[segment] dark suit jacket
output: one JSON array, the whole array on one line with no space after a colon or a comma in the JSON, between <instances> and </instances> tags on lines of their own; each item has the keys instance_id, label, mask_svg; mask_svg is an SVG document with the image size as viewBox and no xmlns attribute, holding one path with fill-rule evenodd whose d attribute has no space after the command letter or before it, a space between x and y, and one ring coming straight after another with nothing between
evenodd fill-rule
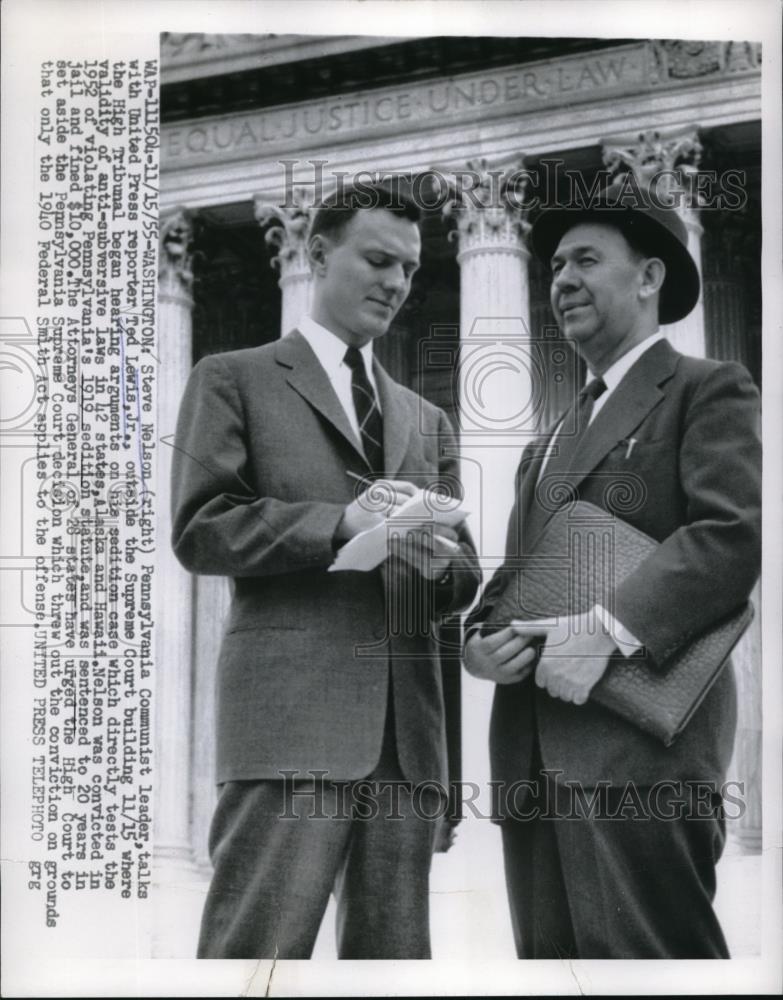
<instances>
[{"instance_id":1,"label":"dark suit jacket","mask_svg":"<svg viewBox=\"0 0 783 1000\"><path fill-rule=\"evenodd\" d=\"M355 497L356 482L345 473L367 474L368 467L327 377L305 339L296 331L268 346L205 357L193 369L180 409L173 469L173 546L180 561L190 572L234 577L234 595L218 668L217 721L217 780L280 778L280 771L324 771L335 781L368 776L378 760L385 721L389 670L392 674L398 755L404 775L411 781L446 781L443 691L435 624L441 614L464 608L474 597L480 575L470 541L463 532L461 564L446 585L429 584L402 563L387 564L372 573L326 572L334 557L333 535L346 505ZM421 484L457 480L457 462L453 435L445 413L391 380L376 361L375 374L382 411L387 475Z\"/></svg>"},{"instance_id":2,"label":"dark suit jacket","mask_svg":"<svg viewBox=\"0 0 783 1000\"><path fill-rule=\"evenodd\" d=\"M740 365L682 356L663 340L654 345L638 359L588 427L570 482L579 498L615 514L662 543L642 567L614 590L611 612L644 644L657 669L665 670L668 659L689 640L746 601L760 571L760 445L758 437L758 393L747 371ZM535 724L544 766L563 772L563 778L592 787L601 781L650 785L665 779L722 781L731 756L736 722L736 697L732 670L723 673L678 741L670 749L595 703L578 706L555 699L535 687L532 677L514 685L496 687L490 734L493 779L510 782L529 776ZM507 559L531 555L547 517L540 502L548 487L546 468L539 484L538 477L549 436L525 450L517 476L517 499L509 523ZM505 564L494 576L468 626L483 620L514 571ZM628 456L629 439L637 439Z\"/></svg>"}]
</instances>

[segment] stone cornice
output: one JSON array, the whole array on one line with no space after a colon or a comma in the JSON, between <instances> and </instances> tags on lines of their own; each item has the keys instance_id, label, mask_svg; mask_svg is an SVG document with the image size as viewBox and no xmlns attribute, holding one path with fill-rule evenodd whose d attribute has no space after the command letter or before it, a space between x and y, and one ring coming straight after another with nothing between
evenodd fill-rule
<instances>
[{"instance_id":1,"label":"stone cornice","mask_svg":"<svg viewBox=\"0 0 783 1000\"><path fill-rule=\"evenodd\" d=\"M247 158L276 158L360 141L364 142L458 124L462 129L506 117L624 98L630 95L657 95L710 81L759 79L759 47L751 43L687 43L692 49L671 48L681 44L644 41L619 47L485 72L348 94L322 100L277 106L259 111L211 117L162 126L162 170L195 168Z\"/></svg>"}]
</instances>

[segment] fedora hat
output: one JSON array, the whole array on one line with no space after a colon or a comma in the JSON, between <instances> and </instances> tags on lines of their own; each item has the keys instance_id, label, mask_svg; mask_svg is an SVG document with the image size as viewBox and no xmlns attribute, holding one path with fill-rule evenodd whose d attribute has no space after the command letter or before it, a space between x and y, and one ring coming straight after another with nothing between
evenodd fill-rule
<instances>
[{"instance_id":1,"label":"fedora hat","mask_svg":"<svg viewBox=\"0 0 783 1000\"><path fill-rule=\"evenodd\" d=\"M630 243L646 255L659 257L665 263L666 273L659 300L659 321L663 324L673 323L687 316L699 300L700 280L697 266L687 248L688 238L686 227L677 211L656 201L647 190L624 179L615 181L591 200L544 209L534 224L531 233L532 250L548 265L566 231L581 223L598 222L615 227L627 237Z\"/></svg>"}]
</instances>

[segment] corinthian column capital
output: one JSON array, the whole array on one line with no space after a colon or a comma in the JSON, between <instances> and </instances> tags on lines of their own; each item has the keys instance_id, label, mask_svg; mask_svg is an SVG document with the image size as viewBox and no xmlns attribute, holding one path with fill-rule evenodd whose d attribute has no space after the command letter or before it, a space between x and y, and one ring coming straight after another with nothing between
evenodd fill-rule
<instances>
[{"instance_id":1,"label":"corinthian column capital","mask_svg":"<svg viewBox=\"0 0 783 1000\"><path fill-rule=\"evenodd\" d=\"M256 194L254 200L255 217L260 226L266 226L271 222L275 222L265 234L265 242L277 251L270 263L280 271L279 286L282 292L281 317L281 336L295 327L301 317L308 312L312 289L312 277L307 254L307 236L314 211L312 194L301 188L294 188L284 205L275 204Z\"/></svg>"},{"instance_id":2,"label":"corinthian column capital","mask_svg":"<svg viewBox=\"0 0 783 1000\"><path fill-rule=\"evenodd\" d=\"M455 217L457 225L456 234L459 248L458 259L461 264L466 256L476 253L498 252L523 257L529 255L525 243L530 226L527 220L527 209L523 204L528 175L524 167L524 158L519 156L509 165L493 167L484 159L466 161L466 170L439 167L438 171L448 182L454 195L444 203L443 211L444 217Z\"/></svg>"},{"instance_id":3,"label":"corinthian column capital","mask_svg":"<svg viewBox=\"0 0 783 1000\"><path fill-rule=\"evenodd\" d=\"M640 186L654 190L661 197L677 199L674 203L684 207L694 207L692 198L682 198L692 189L688 179L697 173L703 150L696 125L682 128L646 131L612 136L602 141L604 163L615 176L631 173Z\"/></svg>"},{"instance_id":4,"label":"corinthian column capital","mask_svg":"<svg viewBox=\"0 0 783 1000\"><path fill-rule=\"evenodd\" d=\"M254 209L256 221L263 227L276 220L276 225L270 227L265 236L266 243L277 251L271 262L273 266L279 269L281 287L288 279L310 274L307 256L307 235L314 210L311 196L304 188L294 188L290 198L284 205L273 204L258 194L254 199Z\"/></svg>"},{"instance_id":5,"label":"corinthian column capital","mask_svg":"<svg viewBox=\"0 0 783 1000\"><path fill-rule=\"evenodd\" d=\"M194 236L193 214L185 208L178 207L161 216L160 223L158 272L161 294L182 297L190 301L193 282L192 259L192 248Z\"/></svg>"},{"instance_id":6,"label":"corinthian column capital","mask_svg":"<svg viewBox=\"0 0 783 1000\"><path fill-rule=\"evenodd\" d=\"M701 243L702 227L699 220L698 169L703 149L695 125L667 130L650 130L611 137L602 142L604 163L615 176L631 176L640 189L648 190L655 204L676 208L687 228L689 250L701 274ZM686 354L703 357L706 352L704 325L704 304L702 297L688 316L667 328L667 336L674 346Z\"/></svg>"}]
</instances>

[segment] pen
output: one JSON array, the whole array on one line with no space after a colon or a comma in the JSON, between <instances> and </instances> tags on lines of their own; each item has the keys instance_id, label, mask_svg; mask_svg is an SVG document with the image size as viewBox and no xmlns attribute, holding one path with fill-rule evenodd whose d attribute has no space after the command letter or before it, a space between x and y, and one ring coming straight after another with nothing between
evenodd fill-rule
<instances>
[{"instance_id":1,"label":"pen","mask_svg":"<svg viewBox=\"0 0 783 1000\"><path fill-rule=\"evenodd\" d=\"M358 482L367 484L369 486L373 485L373 480L370 480L368 477L359 475L347 469L345 474Z\"/></svg>"},{"instance_id":2,"label":"pen","mask_svg":"<svg viewBox=\"0 0 783 1000\"><path fill-rule=\"evenodd\" d=\"M437 535L437 530L434 534L434 538L436 538L448 549L453 552L460 551L460 544L441 535Z\"/></svg>"},{"instance_id":3,"label":"pen","mask_svg":"<svg viewBox=\"0 0 783 1000\"><path fill-rule=\"evenodd\" d=\"M625 457L626 461L630 457L634 447L636 443L636 439L632 437L628 441Z\"/></svg>"}]
</instances>

